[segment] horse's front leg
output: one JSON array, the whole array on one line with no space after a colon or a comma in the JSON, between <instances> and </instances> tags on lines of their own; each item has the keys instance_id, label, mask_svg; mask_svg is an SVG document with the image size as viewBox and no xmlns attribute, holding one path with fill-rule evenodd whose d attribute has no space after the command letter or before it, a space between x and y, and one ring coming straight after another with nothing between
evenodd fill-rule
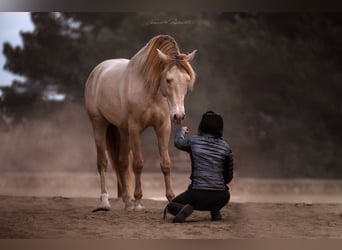
<instances>
[{"instance_id":1,"label":"horse's front leg","mask_svg":"<svg viewBox=\"0 0 342 250\"><path fill-rule=\"evenodd\" d=\"M143 204L142 203L142 197L143 195L141 185L141 175L143 167L143 159L141 147L141 142L140 137L141 131L142 130L130 123L129 133L129 137L131 149L133 154L133 170L135 177L135 189L134 193L135 203L135 210L143 210L144 208Z\"/></svg>"},{"instance_id":2,"label":"horse's front leg","mask_svg":"<svg viewBox=\"0 0 342 250\"><path fill-rule=\"evenodd\" d=\"M162 172L164 176L165 185L166 193L166 198L170 201L175 197L172 186L171 179L171 162L168 149L170 137L171 127L171 123L167 122L162 125L162 126L154 128L157 135L158 141L159 151L161 160L160 161L160 165Z\"/></svg>"}]
</instances>

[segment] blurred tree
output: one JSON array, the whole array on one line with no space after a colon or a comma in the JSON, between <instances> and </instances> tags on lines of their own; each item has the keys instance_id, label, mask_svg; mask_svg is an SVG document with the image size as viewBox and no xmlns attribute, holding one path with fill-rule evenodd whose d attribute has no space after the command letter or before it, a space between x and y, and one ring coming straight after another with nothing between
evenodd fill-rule
<instances>
[{"instance_id":1,"label":"blurred tree","mask_svg":"<svg viewBox=\"0 0 342 250\"><path fill-rule=\"evenodd\" d=\"M62 91L68 88L68 97L78 96L80 88L80 76L78 71L80 62L79 60L80 50L78 45L80 41L80 37L79 32L75 32L72 23L62 15L55 13L32 13L31 18L35 28L32 32L22 32L21 35L23 42L23 47L18 46L12 47L9 43L5 43L3 51L7 59L4 68L16 74L26 77L26 81L28 85L40 85L42 91L50 86L55 86Z\"/></svg>"},{"instance_id":2,"label":"blurred tree","mask_svg":"<svg viewBox=\"0 0 342 250\"><path fill-rule=\"evenodd\" d=\"M331 178L342 177L342 171L339 167L342 163L341 154L342 128L342 104L340 100L342 93L341 55L342 31L342 17L341 13L189 13L32 13L31 17L35 27L33 32L22 32L23 47L14 47L8 43L4 44L3 51L7 59L5 68L14 73L25 77L25 81L2 89L1 110L5 110L9 116L26 117L37 107L41 107L41 114L51 108L56 108L44 96L46 91L55 90L66 95L66 100L83 101L83 92L84 84L92 68L101 61L111 58L130 58L153 36L161 33L171 35L177 40L183 52L191 52L194 48L199 50L193 63L197 76L194 92L186 98L186 104L188 116L187 123L196 130L199 118L204 111L212 109L222 114L225 118L225 134L235 150L242 175L287 177L296 176L315 177L322 175Z\"/></svg>"}]
</instances>

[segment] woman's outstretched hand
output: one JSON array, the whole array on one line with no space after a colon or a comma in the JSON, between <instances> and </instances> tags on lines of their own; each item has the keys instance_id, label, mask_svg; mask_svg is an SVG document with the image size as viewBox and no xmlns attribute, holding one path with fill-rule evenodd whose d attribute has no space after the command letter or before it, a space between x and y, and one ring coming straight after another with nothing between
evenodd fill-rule
<instances>
[{"instance_id":1,"label":"woman's outstretched hand","mask_svg":"<svg viewBox=\"0 0 342 250\"><path fill-rule=\"evenodd\" d=\"M181 128L185 133L189 133L189 128L186 126L182 126Z\"/></svg>"}]
</instances>

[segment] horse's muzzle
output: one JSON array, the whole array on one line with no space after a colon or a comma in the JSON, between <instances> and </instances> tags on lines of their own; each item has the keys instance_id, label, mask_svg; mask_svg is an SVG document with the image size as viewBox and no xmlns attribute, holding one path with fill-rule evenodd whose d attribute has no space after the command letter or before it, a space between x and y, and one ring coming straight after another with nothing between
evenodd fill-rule
<instances>
[{"instance_id":1,"label":"horse's muzzle","mask_svg":"<svg viewBox=\"0 0 342 250\"><path fill-rule=\"evenodd\" d=\"M184 113L182 114L174 114L172 118L174 123L179 124L185 119L185 115Z\"/></svg>"}]
</instances>

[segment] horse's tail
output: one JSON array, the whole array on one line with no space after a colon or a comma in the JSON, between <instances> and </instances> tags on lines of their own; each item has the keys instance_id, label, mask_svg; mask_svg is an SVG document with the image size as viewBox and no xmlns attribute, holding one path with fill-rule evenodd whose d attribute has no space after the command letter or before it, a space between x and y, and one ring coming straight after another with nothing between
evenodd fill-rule
<instances>
[{"instance_id":1,"label":"horse's tail","mask_svg":"<svg viewBox=\"0 0 342 250\"><path fill-rule=\"evenodd\" d=\"M106 139L108 157L113 169L114 169L117 177L117 185L118 197L121 198L122 196L122 183L124 179L122 178L125 178L127 185L127 192L130 193L131 177L131 167L130 165L128 168L125 176L121 176L124 175L119 170L119 162L120 140L120 134L117 127L112 124L109 124L107 128ZM131 166L131 164L131 158L129 155L129 161Z\"/></svg>"}]
</instances>

